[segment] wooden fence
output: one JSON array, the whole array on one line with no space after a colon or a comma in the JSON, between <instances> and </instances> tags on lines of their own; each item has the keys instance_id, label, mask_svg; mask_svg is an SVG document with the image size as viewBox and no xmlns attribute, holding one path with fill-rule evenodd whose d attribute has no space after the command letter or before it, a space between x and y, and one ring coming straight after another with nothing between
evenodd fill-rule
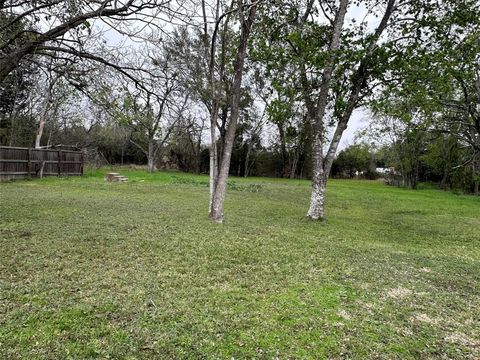
<instances>
[{"instance_id":1,"label":"wooden fence","mask_svg":"<svg viewBox=\"0 0 480 360\"><path fill-rule=\"evenodd\" d=\"M79 151L44 149L37 149L29 148L0 146L0 181L4 181L14 179L27 177L50 176L66 176L75 175L79 176L83 175L83 153Z\"/></svg>"}]
</instances>

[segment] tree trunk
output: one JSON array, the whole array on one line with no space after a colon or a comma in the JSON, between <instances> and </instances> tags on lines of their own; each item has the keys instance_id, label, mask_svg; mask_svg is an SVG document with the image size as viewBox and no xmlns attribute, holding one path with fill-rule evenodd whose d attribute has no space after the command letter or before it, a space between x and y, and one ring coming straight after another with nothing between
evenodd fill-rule
<instances>
[{"instance_id":1,"label":"tree trunk","mask_svg":"<svg viewBox=\"0 0 480 360\"><path fill-rule=\"evenodd\" d=\"M41 139L42 137L47 115L52 93L52 89L56 80L57 79L52 79L50 84L48 86L42 105L42 107L39 120L39 125L37 129L37 131L35 143L35 148L38 148L37 149L41 147Z\"/></svg>"},{"instance_id":2,"label":"tree trunk","mask_svg":"<svg viewBox=\"0 0 480 360\"><path fill-rule=\"evenodd\" d=\"M294 159L293 159L290 171L290 179L294 179L295 177L297 166L299 160L300 152L299 147L297 147L294 152Z\"/></svg>"},{"instance_id":3,"label":"tree trunk","mask_svg":"<svg viewBox=\"0 0 480 360\"><path fill-rule=\"evenodd\" d=\"M310 206L307 214L307 218L314 220L324 220L324 208L325 194L327 179L323 171L323 166L319 165L318 162L321 162L322 154L317 154L315 151L313 154L314 167L312 181L312 189L310 202Z\"/></svg>"},{"instance_id":4,"label":"tree trunk","mask_svg":"<svg viewBox=\"0 0 480 360\"><path fill-rule=\"evenodd\" d=\"M209 172L209 188L210 192L209 201L209 215L212 211L212 209L216 186L217 186L218 175L219 157L216 132L218 119L218 113L220 105L215 84L215 78L214 74L215 62L216 37L221 18L219 15L220 7L220 0L217 0L215 14L215 19L216 25L212 35L210 49L209 72L209 85L211 90L212 98L210 113L210 132L211 138ZM225 18L223 28L221 35L221 49L219 78L222 82L224 80L224 76L226 57L226 42L225 35L228 28L228 24L230 20L230 12L234 4L233 0ZM204 31L207 36L208 33L208 24L204 24ZM204 46L208 46L206 41ZM206 21L206 17L204 17L204 21Z\"/></svg>"},{"instance_id":5,"label":"tree trunk","mask_svg":"<svg viewBox=\"0 0 480 360\"><path fill-rule=\"evenodd\" d=\"M447 181L448 177L447 168L445 164L444 166L442 179L440 184L440 188L445 191L448 190Z\"/></svg>"},{"instance_id":6,"label":"tree trunk","mask_svg":"<svg viewBox=\"0 0 480 360\"><path fill-rule=\"evenodd\" d=\"M474 180L474 195L480 195L480 152L477 151L474 157L472 164L472 173Z\"/></svg>"},{"instance_id":7,"label":"tree trunk","mask_svg":"<svg viewBox=\"0 0 480 360\"><path fill-rule=\"evenodd\" d=\"M221 164L222 160L222 158L225 146L226 136L227 129L226 129L228 118L228 107L223 105L220 115L221 124L218 129L219 131L219 140L217 146L217 164Z\"/></svg>"},{"instance_id":8,"label":"tree trunk","mask_svg":"<svg viewBox=\"0 0 480 360\"><path fill-rule=\"evenodd\" d=\"M18 50L13 53L9 54L3 58L0 62L0 84L6 79L9 74L17 68L18 64L24 56L30 52L32 48L31 44L30 46L25 46Z\"/></svg>"},{"instance_id":9,"label":"tree trunk","mask_svg":"<svg viewBox=\"0 0 480 360\"><path fill-rule=\"evenodd\" d=\"M474 119L475 123L475 128L477 133L476 136L477 141L475 142L474 151L473 167L472 171L474 178L474 194L479 197L480 193L480 114L477 110L477 117ZM477 109L480 105L480 71L477 71L477 76L475 84L476 86L476 91L478 103L477 104Z\"/></svg>"},{"instance_id":10,"label":"tree trunk","mask_svg":"<svg viewBox=\"0 0 480 360\"><path fill-rule=\"evenodd\" d=\"M244 177L247 178L249 174L249 168L250 164L249 163L250 159L250 155L251 149L252 148L251 141L249 141L247 145L247 150L245 158L245 162L244 167L245 167L244 172Z\"/></svg>"},{"instance_id":11,"label":"tree trunk","mask_svg":"<svg viewBox=\"0 0 480 360\"><path fill-rule=\"evenodd\" d=\"M213 200L210 213L209 218L216 222L222 223L224 219L224 206L231 156L236 130L239 113L239 109L241 97L241 88L243 72L248 40L255 15L256 9L256 4L254 3L248 12L248 17L244 20L241 8L239 12L241 20L241 34L240 41L236 56L234 68L235 74L232 89L231 106L230 119L226 133L225 141L217 180L213 196Z\"/></svg>"},{"instance_id":12,"label":"tree trunk","mask_svg":"<svg viewBox=\"0 0 480 360\"><path fill-rule=\"evenodd\" d=\"M287 176L288 169L287 160L288 156L286 146L286 137L285 132L283 126L283 124L277 124L278 129L280 138L281 150L282 163L281 176L283 178Z\"/></svg>"},{"instance_id":13,"label":"tree trunk","mask_svg":"<svg viewBox=\"0 0 480 360\"><path fill-rule=\"evenodd\" d=\"M154 144L152 140L150 140L148 145L147 162L147 172L149 173L153 173L154 171L154 163L155 157Z\"/></svg>"},{"instance_id":14,"label":"tree trunk","mask_svg":"<svg viewBox=\"0 0 480 360\"><path fill-rule=\"evenodd\" d=\"M323 120L326 109L331 80L340 43L340 37L347 9L348 0L341 0L340 5L335 17L331 42L329 46L327 62L324 69L320 89L320 93L317 101L315 114L313 134L314 136L313 142L312 157L313 165L312 190L309 210L307 213L307 217L313 220L323 220L324 216L324 199L326 180L323 168L323 137L324 127Z\"/></svg>"},{"instance_id":15,"label":"tree trunk","mask_svg":"<svg viewBox=\"0 0 480 360\"><path fill-rule=\"evenodd\" d=\"M321 143L322 141L318 135L315 140L313 147L312 154L313 168L312 185L312 189L310 202L310 206L307 214L307 218L314 220L324 220L324 206L326 183L327 178L324 173L323 164L323 148Z\"/></svg>"},{"instance_id":16,"label":"tree trunk","mask_svg":"<svg viewBox=\"0 0 480 360\"><path fill-rule=\"evenodd\" d=\"M450 154L451 152L450 141L449 137L443 137L442 142L442 148L443 172L440 187L443 190L448 190L448 178L450 167Z\"/></svg>"},{"instance_id":17,"label":"tree trunk","mask_svg":"<svg viewBox=\"0 0 480 360\"><path fill-rule=\"evenodd\" d=\"M209 206L209 214L212 210L213 200L217 181L218 171L218 163L217 154L216 139L217 115L218 109L216 105L216 101L214 99L213 103L211 115L210 130L211 130L210 134L211 138L210 151L209 174L209 187L210 191Z\"/></svg>"},{"instance_id":18,"label":"tree trunk","mask_svg":"<svg viewBox=\"0 0 480 360\"><path fill-rule=\"evenodd\" d=\"M41 139L43 134L44 126L45 126L47 109L48 105L44 103L43 107L42 105L42 110L40 115L39 124L37 131L35 143L35 148L37 149L41 147Z\"/></svg>"},{"instance_id":19,"label":"tree trunk","mask_svg":"<svg viewBox=\"0 0 480 360\"><path fill-rule=\"evenodd\" d=\"M201 132L200 134L197 141L196 148L196 168L195 170L197 174L200 174L201 172L202 154L201 147Z\"/></svg>"},{"instance_id":20,"label":"tree trunk","mask_svg":"<svg viewBox=\"0 0 480 360\"><path fill-rule=\"evenodd\" d=\"M331 43L329 49L329 57L326 64L323 75L319 98L318 98L313 131L314 139L312 152L313 164L312 191L310 207L306 217L316 220L323 220L324 216L324 212L323 208L326 184L343 132L346 128L353 111L357 105L361 91L364 86L369 75L367 67L367 60L376 47L376 43L385 29L392 13L394 10L395 0L389 0L384 14L381 21L374 34L362 60L361 61L354 77L354 81L351 87L349 98L344 111L339 120L327 153L323 159L323 142L322 136L324 129L323 120L327 103L330 79L332 75L336 58L336 53L339 47L339 40L345 16L348 1L341 1L339 9L335 17L334 26Z\"/></svg>"}]
</instances>

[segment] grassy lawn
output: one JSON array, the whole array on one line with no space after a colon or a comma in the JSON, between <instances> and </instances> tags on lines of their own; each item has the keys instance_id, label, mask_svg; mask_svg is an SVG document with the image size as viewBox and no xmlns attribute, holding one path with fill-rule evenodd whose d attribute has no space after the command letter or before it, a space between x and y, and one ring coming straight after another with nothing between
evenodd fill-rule
<instances>
[{"instance_id":1,"label":"grassy lawn","mask_svg":"<svg viewBox=\"0 0 480 360\"><path fill-rule=\"evenodd\" d=\"M220 226L207 220L208 177L163 172L148 175L141 171L121 171L131 178L129 184L104 184L101 172L93 172L82 178L51 178L0 184L0 359L113 358L117 359L188 358L309 358L402 359L435 358L480 359L480 199L429 189L414 191L385 186L380 182L332 180L328 186L327 224L308 222L303 217L308 206L310 182L260 178L232 179L226 205L226 223Z\"/></svg>"}]
</instances>

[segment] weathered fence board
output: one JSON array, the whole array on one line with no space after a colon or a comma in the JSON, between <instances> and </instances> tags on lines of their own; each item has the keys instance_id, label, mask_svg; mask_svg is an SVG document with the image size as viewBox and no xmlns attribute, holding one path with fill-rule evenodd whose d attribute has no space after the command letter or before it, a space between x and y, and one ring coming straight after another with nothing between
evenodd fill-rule
<instances>
[{"instance_id":1,"label":"weathered fence board","mask_svg":"<svg viewBox=\"0 0 480 360\"><path fill-rule=\"evenodd\" d=\"M4 181L14 179L26 177L39 177L41 172L43 176L53 175L60 176L83 175L83 153L79 151L48 149L39 149L15 147L0 146L0 181Z\"/></svg>"}]
</instances>

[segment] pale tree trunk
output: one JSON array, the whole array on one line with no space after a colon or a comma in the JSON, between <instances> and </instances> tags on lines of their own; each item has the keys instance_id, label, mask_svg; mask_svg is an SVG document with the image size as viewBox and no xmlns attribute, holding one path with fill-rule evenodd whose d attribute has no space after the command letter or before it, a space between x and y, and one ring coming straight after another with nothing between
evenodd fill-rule
<instances>
[{"instance_id":1,"label":"pale tree trunk","mask_svg":"<svg viewBox=\"0 0 480 360\"><path fill-rule=\"evenodd\" d=\"M294 156L291 167L290 174L290 179L295 179L295 177L297 166L299 160L300 152L299 147L298 145L294 152Z\"/></svg>"},{"instance_id":2,"label":"pale tree trunk","mask_svg":"<svg viewBox=\"0 0 480 360\"><path fill-rule=\"evenodd\" d=\"M214 101L211 114L210 133L211 138L210 151L209 176L209 186L210 190L209 207L209 213L213 212L212 211L213 200L216 186L218 173L217 154L216 137L217 115L218 109L216 105L216 101Z\"/></svg>"},{"instance_id":3,"label":"pale tree trunk","mask_svg":"<svg viewBox=\"0 0 480 360\"><path fill-rule=\"evenodd\" d=\"M148 147L147 158L147 172L149 173L153 173L154 171L154 164L155 156L154 145L153 141L149 141Z\"/></svg>"},{"instance_id":4,"label":"pale tree trunk","mask_svg":"<svg viewBox=\"0 0 480 360\"><path fill-rule=\"evenodd\" d=\"M315 140L314 144L314 148L312 152L313 166L312 185L312 189L310 202L310 206L307 214L307 218L314 220L324 220L324 208L326 185L326 178L324 173L322 161L323 161L323 153L322 144L318 144L319 140Z\"/></svg>"},{"instance_id":5,"label":"pale tree trunk","mask_svg":"<svg viewBox=\"0 0 480 360\"><path fill-rule=\"evenodd\" d=\"M210 149L209 172L209 213L211 213L218 174L218 160L217 137L216 131L218 119L219 103L215 80L214 69L215 71L216 41L217 33L221 18L219 14L220 8L220 0L217 0L216 4L215 17L216 25L212 35L211 44L208 43L208 26L205 9L205 2L202 0L202 9L204 21L204 39L205 55L208 56L208 47L210 45L209 74L209 82L212 98L210 113ZM231 16L227 14L224 26L225 30ZM223 68L223 56L220 67ZM222 69L221 71L220 78L222 78Z\"/></svg>"},{"instance_id":6,"label":"pale tree trunk","mask_svg":"<svg viewBox=\"0 0 480 360\"><path fill-rule=\"evenodd\" d=\"M329 56L322 75L322 80L320 88L320 92L316 106L314 125L314 134L312 154L313 165L312 188L309 211L307 213L307 217L314 220L323 220L324 216L324 200L326 183L323 168L323 137L324 127L323 120L327 104L331 80L340 43L340 38L349 0L341 0L340 5L334 20L332 37L328 52Z\"/></svg>"},{"instance_id":7,"label":"pale tree trunk","mask_svg":"<svg viewBox=\"0 0 480 360\"><path fill-rule=\"evenodd\" d=\"M51 100L52 92L53 87L56 81L56 78L53 78L47 88L43 102L39 119L39 125L37 129L35 144L35 148L37 148L37 149L41 147L41 140L43 133L49 108L49 104Z\"/></svg>"},{"instance_id":8,"label":"pale tree trunk","mask_svg":"<svg viewBox=\"0 0 480 360\"><path fill-rule=\"evenodd\" d=\"M211 139L210 146L209 177L209 213L212 208L213 196L216 183L217 173L217 162L216 131L218 111L218 106L214 75L215 51L215 44L216 32L215 32L212 39L210 58L208 65L209 67L209 85L211 89L212 99L210 114L210 135ZM207 61L208 57L209 42L208 27L205 0L202 0L201 5L204 24L203 25L203 35L205 60ZM217 0L216 9L216 14L215 19L218 27L220 3Z\"/></svg>"},{"instance_id":9,"label":"pale tree trunk","mask_svg":"<svg viewBox=\"0 0 480 360\"><path fill-rule=\"evenodd\" d=\"M37 129L35 144L35 148L37 149L41 147L41 140L43 133L44 128L46 121L46 117L48 110L48 106L49 98L45 97L40 115L39 121L39 125Z\"/></svg>"},{"instance_id":10,"label":"pale tree trunk","mask_svg":"<svg viewBox=\"0 0 480 360\"><path fill-rule=\"evenodd\" d=\"M213 195L213 199L209 216L213 221L221 223L224 219L224 206L231 156L235 135L239 113L239 109L241 97L241 88L244 64L247 50L247 45L256 10L256 5L254 2L249 9L247 19L243 14L244 9L240 8L239 12L241 24L241 35L236 57L234 68L235 74L232 88L231 107L230 119L226 133L225 141L225 145L222 152L221 162Z\"/></svg>"}]
</instances>

